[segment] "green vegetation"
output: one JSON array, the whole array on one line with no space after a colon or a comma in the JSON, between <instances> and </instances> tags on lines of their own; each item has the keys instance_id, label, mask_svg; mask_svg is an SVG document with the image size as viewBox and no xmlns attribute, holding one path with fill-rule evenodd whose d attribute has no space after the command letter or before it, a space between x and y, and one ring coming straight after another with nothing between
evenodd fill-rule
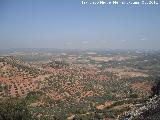
<instances>
[{"instance_id":1,"label":"green vegetation","mask_svg":"<svg viewBox=\"0 0 160 120\"><path fill-rule=\"evenodd\" d=\"M69 64L68 64L64 61L55 61L48 63L48 67L49 65L50 67L60 69L61 68L65 68L69 66Z\"/></svg>"},{"instance_id":2,"label":"green vegetation","mask_svg":"<svg viewBox=\"0 0 160 120\"><path fill-rule=\"evenodd\" d=\"M0 104L0 119L3 120L31 120L33 119L31 114L24 100L13 98L9 98L5 99L1 99Z\"/></svg>"},{"instance_id":3,"label":"green vegetation","mask_svg":"<svg viewBox=\"0 0 160 120\"><path fill-rule=\"evenodd\" d=\"M38 92L32 92L28 93L25 99L26 99L26 101L31 103L37 101L35 100L39 100L38 99L43 93L40 91L36 91Z\"/></svg>"}]
</instances>

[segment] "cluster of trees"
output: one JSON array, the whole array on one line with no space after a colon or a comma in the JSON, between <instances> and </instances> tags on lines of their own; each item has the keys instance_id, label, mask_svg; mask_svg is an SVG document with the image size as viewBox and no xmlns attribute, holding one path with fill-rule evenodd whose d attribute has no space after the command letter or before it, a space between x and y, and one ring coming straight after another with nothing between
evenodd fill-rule
<instances>
[{"instance_id":1,"label":"cluster of trees","mask_svg":"<svg viewBox=\"0 0 160 120\"><path fill-rule=\"evenodd\" d=\"M20 99L16 98L4 98L0 100L0 120L31 120L33 119L31 114L28 109L27 104L26 105L25 100Z\"/></svg>"},{"instance_id":2,"label":"cluster of trees","mask_svg":"<svg viewBox=\"0 0 160 120\"><path fill-rule=\"evenodd\" d=\"M48 63L49 66L53 68L59 68L57 69L61 68L65 68L69 66L69 64L68 64L63 61L55 61Z\"/></svg>"},{"instance_id":3,"label":"cluster of trees","mask_svg":"<svg viewBox=\"0 0 160 120\"><path fill-rule=\"evenodd\" d=\"M160 77L157 77L155 80L155 82L151 90L152 90L152 95L159 95L160 93Z\"/></svg>"}]
</instances>

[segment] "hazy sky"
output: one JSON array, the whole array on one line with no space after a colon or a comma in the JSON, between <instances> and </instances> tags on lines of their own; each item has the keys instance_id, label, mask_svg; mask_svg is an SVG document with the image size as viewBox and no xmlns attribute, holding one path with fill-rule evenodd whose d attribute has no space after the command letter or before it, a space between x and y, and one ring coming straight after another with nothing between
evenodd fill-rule
<instances>
[{"instance_id":1,"label":"hazy sky","mask_svg":"<svg viewBox=\"0 0 160 120\"><path fill-rule=\"evenodd\" d=\"M160 49L160 5L154 5L124 6L120 5L116 6L110 5L103 5L82 5L80 0L0 0L0 48L87 48L120 49ZM90 1L98 1L96 0L87 0Z\"/></svg>"}]
</instances>

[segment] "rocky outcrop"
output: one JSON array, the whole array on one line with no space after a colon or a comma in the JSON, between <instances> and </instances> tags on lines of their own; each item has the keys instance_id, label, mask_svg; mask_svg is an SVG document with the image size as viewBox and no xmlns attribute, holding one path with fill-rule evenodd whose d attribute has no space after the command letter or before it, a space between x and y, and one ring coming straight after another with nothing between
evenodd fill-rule
<instances>
[{"instance_id":1,"label":"rocky outcrop","mask_svg":"<svg viewBox=\"0 0 160 120\"><path fill-rule=\"evenodd\" d=\"M126 112L122 115L118 116L117 120L160 120L160 95L155 95L146 102L144 103L135 105L134 108L127 112Z\"/></svg>"}]
</instances>

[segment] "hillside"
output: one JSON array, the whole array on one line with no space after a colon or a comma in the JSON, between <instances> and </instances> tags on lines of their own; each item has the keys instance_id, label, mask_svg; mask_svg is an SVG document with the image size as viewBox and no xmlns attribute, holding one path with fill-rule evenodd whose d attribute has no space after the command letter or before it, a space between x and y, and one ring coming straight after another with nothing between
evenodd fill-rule
<instances>
[{"instance_id":1,"label":"hillside","mask_svg":"<svg viewBox=\"0 0 160 120\"><path fill-rule=\"evenodd\" d=\"M116 55L114 61L110 61L104 62L100 61L92 61L91 56L80 54L81 56L80 58L79 55L62 55L54 59L54 56L48 57L47 53L48 60L43 62L36 61L36 64L34 61L28 62L23 59L24 55L8 56L0 58L0 98L3 102L3 100L11 97L19 99L26 102L27 108L31 113L34 118L51 120L56 119L64 120L67 119L80 119L84 120L93 119L116 119L118 116L123 114L127 111L131 110L138 104L142 104L146 102L152 92L152 85L157 77L155 76L156 72L152 71L152 75L149 69L141 69L133 68L132 65L137 59L137 57L131 57L131 55L126 59L122 59L123 55L121 55L121 59L119 60ZM133 61L129 66L128 61L132 60ZM110 57L114 58L114 54ZM96 57L95 53L93 56ZM124 61L126 63L124 66Z\"/></svg>"}]
</instances>

